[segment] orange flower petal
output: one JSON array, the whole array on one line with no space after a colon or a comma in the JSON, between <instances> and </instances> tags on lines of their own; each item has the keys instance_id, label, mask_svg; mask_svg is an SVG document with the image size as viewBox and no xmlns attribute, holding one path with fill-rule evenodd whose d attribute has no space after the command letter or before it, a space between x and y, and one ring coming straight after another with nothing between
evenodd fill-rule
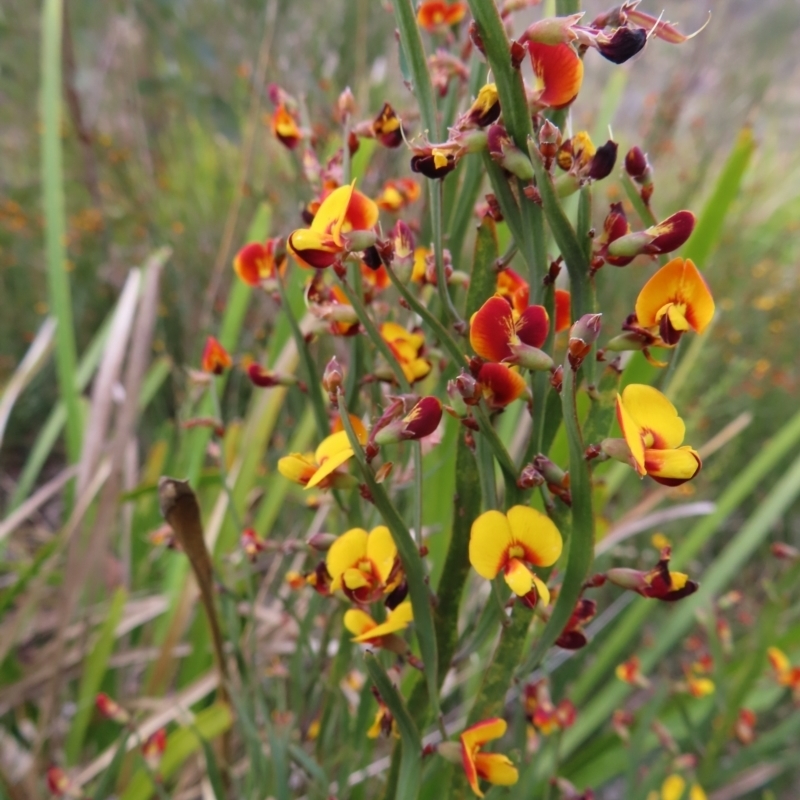
<instances>
[{"instance_id":1,"label":"orange flower petal","mask_svg":"<svg viewBox=\"0 0 800 800\"><path fill-rule=\"evenodd\" d=\"M204 372L213 374L220 375L233 364L231 357L218 340L214 336L209 336L206 341L201 360L201 368Z\"/></svg>"},{"instance_id":2,"label":"orange flower petal","mask_svg":"<svg viewBox=\"0 0 800 800\"><path fill-rule=\"evenodd\" d=\"M242 281L251 286L255 286L259 285L264 267L267 263L268 255L263 244L259 242L254 242L246 245L239 250L234 259L233 265L236 273Z\"/></svg>"},{"instance_id":3,"label":"orange flower petal","mask_svg":"<svg viewBox=\"0 0 800 800\"><path fill-rule=\"evenodd\" d=\"M541 92L536 100L542 105L554 108L562 108L570 104L575 98L580 90L583 78L583 62L571 46L564 43L553 45L530 41L526 44L530 53L534 72L537 79L537 89Z\"/></svg>"},{"instance_id":4,"label":"orange flower petal","mask_svg":"<svg viewBox=\"0 0 800 800\"><path fill-rule=\"evenodd\" d=\"M495 408L503 408L520 397L525 392L526 386L525 381L516 370L509 368L505 364L487 363L481 367L478 376L478 380L482 387L484 395L490 407Z\"/></svg>"},{"instance_id":5,"label":"orange flower petal","mask_svg":"<svg viewBox=\"0 0 800 800\"><path fill-rule=\"evenodd\" d=\"M635 309L638 322L644 327L651 327L657 325L670 304L679 308L682 315L695 332L702 333L713 318L715 307L713 298L702 276L692 261L676 258L660 269L650 278L642 289L637 299Z\"/></svg>"},{"instance_id":6,"label":"orange flower petal","mask_svg":"<svg viewBox=\"0 0 800 800\"><path fill-rule=\"evenodd\" d=\"M500 362L512 356L509 346L509 341L515 336L512 307L501 296L494 296L486 301L473 315L470 321L470 343L477 355L495 362Z\"/></svg>"},{"instance_id":7,"label":"orange flower petal","mask_svg":"<svg viewBox=\"0 0 800 800\"><path fill-rule=\"evenodd\" d=\"M280 459L277 465L279 473L286 478L302 485L306 485L313 476L317 469L317 464L309 457L298 453L294 453Z\"/></svg>"},{"instance_id":8,"label":"orange flower petal","mask_svg":"<svg viewBox=\"0 0 800 800\"><path fill-rule=\"evenodd\" d=\"M501 718L492 718L482 721L465 730L460 736L461 744L471 749L480 747L490 741L500 738L505 735L507 728L507 724L505 720Z\"/></svg>"},{"instance_id":9,"label":"orange flower petal","mask_svg":"<svg viewBox=\"0 0 800 800\"><path fill-rule=\"evenodd\" d=\"M555 289L555 306L556 328L556 334L571 327L572 323L571 316L571 297L569 291L561 289Z\"/></svg>"}]
</instances>

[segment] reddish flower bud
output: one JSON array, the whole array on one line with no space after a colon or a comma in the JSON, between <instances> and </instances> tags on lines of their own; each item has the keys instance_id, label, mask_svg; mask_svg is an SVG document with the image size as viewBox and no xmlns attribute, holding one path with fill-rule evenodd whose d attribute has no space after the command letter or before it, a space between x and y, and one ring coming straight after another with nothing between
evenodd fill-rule
<instances>
[{"instance_id":1,"label":"reddish flower bud","mask_svg":"<svg viewBox=\"0 0 800 800\"><path fill-rule=\"evenodd\" d=\"M165 728L160 728L151 735L148 738L142 745L142 754L151 771L157 771L166 746L167 737Z\"/></svg>"},{"instance_id":2,"label":"reddish flower bud","mask_svg":"<svg viewBox=\"0 0 800 800\"><path fill-rule=\"evenodd\" d=\"M552 161L557 155L562 140L560 130L548 118L542 125L539 131L539 150L545 162L545 167L549 170Z\"/></svg>"},{"instance_id":3,"label":"reddish flower bud","mask_svg":"<svg viewBox=\"0 0 800 800\"><path fill-rule=\"evenodd\" d=\"M466 404L467 405L476 405L480 400L480 387L476 378L463 370L455 380L455 384L456 388Z\"/></svg>"},{"instance_id":4,"label":"reddish flower bud","mask_svg":"<svg viewBox=\"0 0 800 800\"><path fill-rule=\"evenodd\" d=\"M593 180L600 180L608 176L612 171L616 162L618 147L617 143L610 140L597 149L590 163L588 177Z\"/></svg>"},{"instance_id":5,"label":"reddish flower bud","mask_svg":"<svg viewBox=\"0 0 800 800\"><path fill-rule=\"evenodd\" d=\"M630 177L638 181L642 179L650 166L646 154L637 146L635 146L627 152L625 159L625 168Z\"/></svg>"},{"instance_id":6,"label":"reddish flower bud","mask_svg":"<svg viewBox=\"0 0 800 800\"><path fill-rule=\"evenodd\" d=\"M315 533L307 541L308 545L313 549L319 551L327 551L332 545L338 537L333 534L327 533Z\"/></svg>"},{"instance_id":7,"label":"reddish flower bud","mask_svg":"<svg viewBox=\"0 0 800 800\"><path fill-rule=\"evenodd\" d=\"M108 695L104 693L99 693L95 699L95 705L101 715L107 719L123 724L127 724L130 720L130 716L127 711Z\"/></svg>"},{"instance_id":8,"label":"reddish flower bud","mask_svg":"<svg viewBox=\"0 0 800 800\"><path fill-rule=\"evenodd\" d=\"M784 542L773 542L770 547L772 555L781 560L795 561L800 559L800 550Z\"/></svg>"},{"instance_id":9,"label":"reddish flower bud","mask_svg":"<svg viewBox=\"0 0 800 800\"><path fill-rule=\"evenodd\" d=\"M79 789L77 795L75 792L77 788L64 770L57 766L52 766L48 768L46 775L46 780L49 791L56 797L74 796L79 796Z\"/></svg>"},{"instance_id":10,"label":"reddish flower bud","mask_svg":"<svg viewBox=\"0 0 800 800\"><path fill-rule=\"evenodd\" d=\"M387 444L401 441L421 439L433 433L438 426L442 416L442 404L436 397L428 396L421 399L406 416L390 423L379 431L373 439L378 444Z\"/></svg>"},{"instance_id":11,"label":"reddish flower bud","mask_svg":"<svg viewBox=\"0 0 800 800\"><path fill-rule=\"evenodd\" d=\"M468 27L468 34L471 41L481 54L485 56L485 47L476 22L471 20Z\"/></svg>"},{"instance_id":12,"label":"reddish flower bud","mask_svg":"<svg viewBox=\"0 0 800 800\"><path fill-rule=\"evenodd\" d=\"M269 388L277 386L291 386L298 385L299 381L294 375L283 374L277 373L267 369L256 363L251 363L247 368L247 373L249 378L254 385L261 388Z\"/></svg>"},{"instance_id":13,"label":"reddish flower bud","mask_svg":"<svg viewBox=\"0 0 800 800\"><path fill-rule=\"evenodd\" d=\"M542 485L546 482L544 476L536 469L531 462L522 468L517 483L518 488L523 489L531 489Z\"/></svg>"},{"instance_id":14,"label":"reddish flower bud","mask_svg":"<svg viewBox=\"0 0 800 800\"><path fill-rule=\"evenodd\" d=\"M506 170L522 180L528 181L533 179L534 174L532 165L529 158L513 142L503 125L493 124L487 130L487 142L488 150L493 160Z\"/></svg>"},{"instance_id":15,"label":"reddish flower bud","mask_svg":"<svg viewBox=\"0 0 800 800\"><path fill-rule=\"evenodd\" d=\"M692 212L684 210L678 212L662 222L643 231L629 234L610 242L607 249L608 254L613 257L631 259L640 254L657 255L670 252L682 246L688 239L693 231L696 219Z\"/></svg>"},{"instance_id":16,"label":"reddish flower bud","mask_svg":"<svg viewBox=\"0 0 800 800\"><path fill-rule=\"evenodd\" d=\"M570 364L573 370L577 370L590 351L600 332L602 314L585 314L571 327L568 345L568 356Z\"/></svg>"},{"instance_id":17,"label":"reddish flower bud","mask_svg":"<svg viewBox=\"0 0 800 800\"><path fill-rule=\"evenodd\" d=\"M616 29L610 37L598 36L595 41L597 49L603 57L616 64L623 64L641 51L647 43L647 32L644 28L625 25Z\"/></svg>"},{"instance_id":18,"label":"reddish flower bud","mask_svg":"<svg viewBox=\"0 0 800 800\"><path fill-rule=\"evenodd\" d=\"M344 374L341 366L334 355L327 364L323 373L322 381L323 387L333 400L335 397L338 389L343 385L344 379Z\"/></svg>"}]
</instances>

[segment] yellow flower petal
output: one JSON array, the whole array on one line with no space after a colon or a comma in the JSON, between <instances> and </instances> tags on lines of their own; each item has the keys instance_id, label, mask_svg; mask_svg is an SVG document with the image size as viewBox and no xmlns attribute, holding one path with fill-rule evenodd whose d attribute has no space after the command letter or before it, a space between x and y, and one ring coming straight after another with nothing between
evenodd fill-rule
<instances>
[{"instance_id":1,"label":"yellow flower petal","mask_svg":"<svg viewBox=\"0 0 800 800\"><path fill-rule=\"evenodd\" d=\"M676 448L682 444L685 434L685 426L673 404L658 390L650 386L639 384L629 384L622 392L622 402L626 410L640 429L645 431L646 439L648 432L653 438L653 443L646 442L647 446L662 449Z\"/></svg>"},{"instance_id":2,"label":"yellow flower petal","mask_svg":"<svg viewBox=\"0 0 800 800\"><path fill-rule=\"evenodd\" d=\"M345 571L355 565L366 556L368 533L360 528L354 528L339 536L331 546L327 553L326 560L326 567L333 580L341 582L341 577Z\"/></svg>"},{"instance_id":3,"label":"yellow flower petal","mask_svg":"<svg viewBox=\"0 0 800 800\"><path fill-rule=\"evenodd\" d=\"M645 460L645 450L642 438L642 431L627 409L623 402L622 398L618 393L616 403L616 414L618 423L624 438L631 452L637 473L642 476L646 475Z\"/></svg>"},{"instance_id":4,"label":"yellow flower petal","mask_svg":"<svg viewBox=\"0 0 800 800\"><path fill-rule=\"evenodd\" d=\"M662 800L680 800L683 794L686 784L685 780L679 775L674 774L667 777L661 787L661 796Z\"/></svg>"},{"instance_id":5,"label":"yellow flower petal","mask_svg":"<svg viewBox=\"0 0 800 800\"><path fill-rule=\"evenodd\" d=\"M309 481L316 471L317 467L311 456L298 453L294 453L279 459L277 467L281 475L297 483L304 485Z\"/></svg>"},{"instance_id":6,"label":"yellow flower petal","mask_svg":"<svg viewBox=\"0 0 800 800\"><path fill-rule=\"evenodd\" d=\"M492 740L500 738L504 735L507 729L507 724L505 720L501 718L491 718L480 722L467 729L461 734L460 738L463 745L472 751L473 750Z\"/></svg>"},{"instance_id":7,"label":"yellow flower petal","mask_svg":"<svg viewBox=\"0 0 800 800\"><path fill-rule=\"evenodd\" d=\"M353 638L352 641L361 643L405 629L413 619L413 613L410 601L406 601L388 614L386 621L372 628Z\"/></svg>"},{"instance_id":8,"label":"yellow flower petal","mask_svg":"<svg viewBox=\"0 0 800 800\"><path fill-rule=\"evenodd\" d=\"M493 753L479 753L474 757L478 775L494 785L509 786L516 784L519 778L518 772L509 758L503 754Z\"/></svg>"},{"instance_id":9,"label":"yellow flower petal","mask_svg":"<svg viewBox=\"0 0 800 800\"><path fill-rule=\"evenodd\" d=\"M768 658L773 669L778 675L784 674L788 672L791 666L791 662L785 653L776 647L769 647L767 651Z\"/></svg>"},{"instance_id":10,"label":"yellow flower petal","mask_svg":"<svg viewBox=\"0 0 800 800\"><path fill-rule=\"evenodd\" d=\"M519 597L523 597L529 593L534 583L532 573L524 563L516 558L512 558L505 567L504 574L504 579L513 592Z\"/></svg>"},{"instance_id":11,"label":"yellow flower petal","mask_svg":"<svg viewBox=\"0 0 800 800\"><path fill-rule=\"evenodd\" d=\"M390 532L386 526L378 526L369 533L366 546L366 555L376 566L381 582L385 583L391 571L397 553L397 549Z\"/></svg>"},{"instance_id":12,"label":"yellow flower petal","mask_svg":"<svg viewBox=\"0 0 800 800\"><path fill-rule=\"evenodd\" d=\"M326 458L306 485L306 489L312 488L320 484L326 478L334 472L337 468L345 463L354 455L354 451L348 447Z\"/></svg>"},{"instance_id":13,"label":"yellow flower petal","mask_svg":"<svg viewBox=\"0 0 800 800\"><path fill-rule=\"evenodd\" d=\"M517 505L508 510L507 516L514 544L521 545L525 551L524 560L536 566L550 566L556 562L561 554L563 544L561 535L554 523L544 514L528 506Z\"/></svg>"},{"instance_id":14,"label":"yellow flower petal","mask_svg":"<svg viewBox=\"0 0 800 800\"><path fill-rule=\"evenodd\" d=\"M332 235L337 245L341 245L340 234L347 210L354 191L355 180L351 184L337 188L324 199L315 215L311 225L311 231Z\"/></svg>"},{"instance_id":15,"label":"yellow flower petal","mask_svg":"<svg viewBox=\"0 0 800 800\"><path fill-rule=\"evenodd\" d=\"M315 459L318 465L322 465L325 460L345 450L350 450L351 448L349 440L346 431L342 430L325 438L316 449L315 454Z\"/></svg>"},{"instance_id":16,"label":"yellow flower petal","mask_svg":"<svg viewBox=\"0 0 800 800\"><path fill-rule=\"evenodd\" d=\"M499 511L493 510L484 513L477 518L471 528L469 548L469 559L473 567L480 576L491 580L496 576L505 563L507 556L507 552L513 541L511 530L507 517Z\"/></svg>"},{"instance_id":17,"label":"yellow flower petal","mask_svg":"<svg viewBox=\"0 0 800 800\"><path fill-rule=\"evenodd\" d=\"M647 474L660 482L664 482L668 485L678 485L693 478L699 471L702 465L699 454L692 448L687 446L676 449L665 449L661 450L647 449L645 453L645 463Z\"/></svg>"},{"instance_id":18,"label":"yellow flower petal","mask_svg":"<svg viewBox=\"0 0 800 800\"><path fill-rule=\"evenodd\" d=\"M346 588L353 591L368 585L369 582L364 574L361 570L354 567L352 567L345 570L341 577L341 581Z\"/></svg>"},{"instance_id":19,"label":"yellow flower petal","mask_svg":"<svg viewBox=\"0 0 800 800\"><path fill-rule=\"evenodd\" d=\"M346 629L357 636L360 636L377 627L376 623L369 614L359 609L350 609L344 614L343 623Z\"/></svg>"},{"instance_id":20,"label":"yellow flower petal","mask_svg":"<svg viewBox=\"0 0 800 800\"><path fill-rule=\"evenodd\" d=\"M537 576L533 573L533 582L540 600L545 606L550 604L550 593L546 584Z\"/></svg>"},{"instance_id":21,"label":"yellow flower petal","mask_svg":"<svg viewBox=\"0 0 800 800\"><path fill-rule=\"evenodd\" d=\"M707 796L703 789L697 784L693 784L690 790L689 796L689 800L707 800Z\"/></svg>"}]
</instances>

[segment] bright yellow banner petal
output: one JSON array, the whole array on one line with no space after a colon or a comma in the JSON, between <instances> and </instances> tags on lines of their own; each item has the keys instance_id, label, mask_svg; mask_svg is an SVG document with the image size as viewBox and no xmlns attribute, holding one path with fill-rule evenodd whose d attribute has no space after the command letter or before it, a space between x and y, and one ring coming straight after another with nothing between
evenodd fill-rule
<instances>
[{"instance_id":1,"label":"bright yellow banner petal","mask_svg":"<svg viewBox=\"0 0 800 800\"><path fill-rule=\"evenodd\" d=\"M336 239L343 223L354 189L355 181L351 184L337 188L324 199L312 221L310 230L316 232L333 236L338 246L342 243Z\"/></svg>"},{"instance_id":2,"label":"bright yellow banner petal","mask_svg":"<svg viewBox=\"0 0 800 800\"><path fill-rule=\"evenodd\" d=\"M659 449L676 448L682 444L685 434L685 425L674 406L665 395L651 386L640 384L630 384L623 389L622 400L625 409L640 429L645 429L653 434L655 441L654 446Z\"/></svg>"},{"instance_id":3,"label":"bright yellow banner petal","mask_svg":"<svg viewBox=\"0 0 800 800\"><path fill-rule=\"evenodd\" d=\"M503 566L507 556L507 552L513 541L510 527L507 517L499 511L493 510L482 514L476 519L471 528L469 548L469 559L473 567L480 576L490 580L494 578Z\"/></svg>"},{"instance_id":4,"label":"bright yellow banner petal","mask_svg":"<svg viewBox=\"0 0 800 800\"><path fill-rule=\"evenodd\" d=\"M359 609L350 609L344 614L343 622L346 629L357 636L364 634L376 627L376 623L370 615Z\"/></svg>"},{"instance_id":5,"label":"bright yellow banner petal","mask_svg":"<svg viewBox=\"0 0 800 800\"><path fill-rule=\"evenodd\" d=\"M375 565L382 583L385 583L391 571L397 553L397 549L390 532L386 526L378 526L369 533L367 543L367 556Z\"/></svg>"},{"instance_id":6,"label":"bright yellow banner petal","mask_svg":"<svg viewBox=\"0 0 800 800\"><path fill-rule=\"evenodd\" d=\"M532 564L539 566L550 566L556 562L561 554L563 544L561 535L556 526L548 516L528 506L516 505L506 512L514 541L525 548L525 560Z\"/></svg>"},{"instance_id":7,"label":"bright yellow banner petal","mask_svg":"<svg viewBox=\"0 0 800 800\"><path fill-rule=\"evenodd\" d=\"M306 489L312 488L320 484L326 478L330 475L340 466L347 462L355 453L349 447L325 459L321 466L317 470L307 484Z\"/></svg>"}]
</instances>

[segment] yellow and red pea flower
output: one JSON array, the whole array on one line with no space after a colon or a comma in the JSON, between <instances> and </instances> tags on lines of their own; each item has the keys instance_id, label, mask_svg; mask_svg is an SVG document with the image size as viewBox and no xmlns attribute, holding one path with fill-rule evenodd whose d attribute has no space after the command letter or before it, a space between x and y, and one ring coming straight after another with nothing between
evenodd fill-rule
<instances>
[{"instance_id":1,"label":"yellow and red pea flower","mask_svg":"<svg viewBox=\"0 0 800 800\"><path fill-rule=\"evenodd\" d=\"M102 692L97 694L95 700L95 704L98 711L104 718L123 724L127 724L131 719L130 715L123 707L107 694Z\"/></svg>"},{"instance_id":2,"label":"yellow and red pea flower","mask_svg":"<svg viewBox=\"0 0 800 800\"><path fill-rule=\"evenodd\" d=\"M309 489L315 487L327 489L338 484L348 485L352 482L350 477L336 471L354 455L345 431L341 429L334 432L320 443L313 456L293 453L278 460L278 470L285 477ZM359 442L364 445L367 440L367 432L360 420L350 414L350 420ZM341 420L337 420L340 427Z\"/></svg>"},{"instance_id":3,"label":"yellow and red pea flower","mask_svg":"<svg viewBox=\"0 0 800 800\"><path fill-rule=\"evenodd\" d=\"M395 148L401 145L403 141L402 122L390 104L386 102L377 116L372 123L371 128L372 135L383 145L388 148Z\"/></svg>"},{"instance_id":4,"label":"yellow and red pea flower","mask_svg":"<svg viewBox=\"0 0 800 800\"><path fill-rule=\"evenodd\" d=\"M625 683L643 688L649 687L650 682L647 678L641 671L641 662L638 656L634 655L626 661L619 664L615 669L615 676L620 680Z\"/></svg>"},{"instance_id":5,"label":"yellow and red pea flower","mask_svg":"<svg viewBox=\"0 0 800 800\"><path fill-rule=\"evenodd\" d=\"M767 656L778 684L791 689L793 697L796 702L800 702L800 666L793 666L788 657L783 651L776 647L772 646L767 649Z\"/></svg>"},{"instance_id":6,"label":"yellow and red pea flower","mask_svg":"<svg viewBox=\"0 0 800 800\"><path fill-rule=\"evenodd\" d=\"M629 384L617 398L616 407L616 417L630 451L632 464L640 476L648 475L661 484L669 486L677 486L695 477L703 465L700 456L693 448L682 444L685 434L685 425L674 406L661 392L651 386L640 384Z\"/></svg>"},{"instance_id":7,"label":"yellow and red pea flower","mask_svg":"<svg viewBox=\"0 0 800 800\"><path fill-rule=\"evenodd\" d=\"M364 529L354 528L341 535L331 546L327 554L325 563L331 578L330 591L342 590L350 599L361 604L372 602L392 592L401 583L402 573L398 568L397 548L387 526L378 526L368 533Z\"/></svg>"},{"instance_id":8,"label":"yellow and red pea flower","mask_svg":"<svg viewBox=\"0 0 800 800\"><path fill-rule=\"evenodd\" d=\"M204 348L201 360L201 367L202 371L209 374L221 375L233 364L232 359L228 352L216 338L208 335Z\"/></svg>"},{"instance_id":9,"label":"yellow and red pea flower","mask_svg":"<svg viewBox=\"0 0 800 800\"><path fill-rule=\"evenodd\" d=\"M288 237L288 248L301 266L321 269L332 266L341 255L348 251L349 246L347 238L348 233L354 237L357 232L369 235L378 220L379 212L377 205L368 197L355 189L355 180L350 185L340 187L331 192L323 201L316 212L309 228L296 230ZM360 245L365 244L366 240L357 242ZM356 250L365 248L360 246L354 246Z\"/></svg>"},{"instance_id":10,"label":"yellow and red pea flower","mask_svg":"<svg viewBox=\"0 0 800 800\"><path fill-rule=\"evenodd\" d=\"M60 797L79 798L84 796L82 791L78 784L70 778L66 771L57 766L53 765L48 768L46 772L46 781L48 789L53 796Z\"/></svg>"},{"instance_id":11,"label":"yellow and red pea flower","mask_svg":"<svg viewBox=\"0 0 800 800\"><path fill-rule=\"evenodd\" d=\"M417 20L420 27L429 32L434 33L442 32L462 21L466 15L467 9L466 4L457 0L449 3L444 0L423 0L417 11Z\"/></svg>"},{"instance_id":12,"label":"yellow and red pea flower","mask_svg":"<svg viewBox=\"0 0 800 800\"><path fill-rule=\"evenodd\" d=\"M472 566L481 577L492 580L501 572L510 589L532 608L540 597L545 606L550 603L550 594L545 582L535 575L527 565L546 567L553 565L560 557L563 544L561 534L549 517L530 507L518 505L513 507L505 514L496 510L490 510L480 515L470 528L469 557Z\"/></svg>"},{"instance_id":13,"label":"yellow and red pea flower","mask_svg":"<svg viewBox=\"0 0 800 800\"><path fill-rule=\"evenodd\" d=\"M462 763L468 781L474 793L479 797L484 797L479 784L479 778L495 785L508 786L516 784L518 780L518 772L509 758L503 754L479 752L487 742L503 737L507 729L507 723L502 718L492 718L480 722L464 730L459 737Z\"/></svg>"},{"instance_id":14,"label":"yellow and red pea flower","mask_svg":"<svg viewBox=\"0 0 800 800\"><path fill-rule=\"evenodd\" d=\"M514 269L506 268L498 273L496 283L496 294L504 297L520 315L529 307L529 284ZM571 315L571 298L569 290L555 288L555 315L556 319L555 332L559 333L569 328L572 324Z\"/></svg>"},{"instance_id":15,"label":"yellow and red pea flower","mask_svg":"<svg viewBox=\"0 0 800 800\"><path fill-rule=\"evenodd\" d=\"M704 279L691 260L675 258L655 273L643 287L636 301L635 311L638 324L645 328L658 327L660 338L667 345L676 345L682 334L691 329L701 334L711 321L715 310L714 300Z\"/></svg>"},{"instance_id":16,"label":"yellow and red pea flower","mask_svg":"<svg viewBox=\"0 0 800 800\"><path fill-rule=\"evenodd\" d=\"M379 194L375 199L376 205L383 210L393 212L399 211L417 200L421 193L421 188L418 182L411 178L401 178L397 179L390 179L385 182Z\"/></svg>"},{"instance_id":17,"label":"yellow and red pea flower","mask_svg":"<svg viewBox=\"0 0 800 800\"><path fill-rule=\"evenodd\" d=\"M582 60L571 45L563 43L551 45L529 40L526 45L530 55L536 81L534 89L534 99L538 105L557 109L566 107L577 97L582 84L584 68Z\"/></svg>"},{"instance_id":18,"label":"yellow and red pea flower","mask_svg":"<svg viewBox=\"0 0 800 800\"><path fill-rule=\"evenodd\" d=\"M413 620L413 613L410 601L404 601L395 608L388 611L386 620L382 623L378 623L366 612L360 609L350 609L344 614L343 624L349 632L355 634L351 640L357 643L368 644L380 647L384 647L384 640L391 635L406 629Z\"/></svg>"},{"instance_id":19,"label":"yellow and red pea flower","mask_svg":"<svg viewBox=\"0 0 800 800\"><path fill-rule=\"evenodd\" d=\"M428 178L433 179L443 178L450 172L454 170L463 151L461 147L445 143L437 145L426 145L413 147L410 165L412 171L423 175Z\"/></svg>"},{"instance_id":20,"label":"yellow and red pea flower","mask_svg":"<svg viewBox=\"0 0 800 800\"><path fill-rule=\"evenodd\" d=\"M623 229L619 219L620 213L624 219L624 213L613 208L611 214L615 219L612 226L614 231L609 235L609 218L604 226L604 234L599 241L601 248L600 255L613 266L626 266L638 255L658 255L672 252L680 247L687 241L694 229L696 218L692 212L685 210L679 211L661 222L642 231L625 233L617 235Z\"/></svg>"},{"instance_id":21,"label":"yellow and red pea flower","mask_svg":"<svg viewBox=\"0 0 800 800\"><path fill-rule=\"evenodd\" d=\"M577 714L574 704L567 698L562 699L557 705L552 701L547 680L543 679L526 685L524 691L524 713L532 725L541 733L546 736L558 730L563 730L573 725L576 719Z\"/></svg>"},{"instance_id":22,"label":"yellow and red pea flower","mask_svg":"<svg viewBox=\"0 0 800 800\"><path fill-rule=\"evenodd\" d=\"M283 103L279 103L272 116L271 125L273 133L277 139L289 149L293 150L302 139L302 133L295 117Z\"/></svg>"},{"instance_id":23,"label":"yellow and red pea flower","mask_svg":"<svg viewBox=\"0 0 800 800\"><path fill-rule=\"evenodd\" d=\"M427 376L430 372L432 367L431 362L423 356L425 345L425 340L423 334L407 330L397 323L385 322L380 327L380 335L385 340L400 366L407 380L412 384ZM379 377L385 377L382 373ZM391 373L386 373L387 377Z\"/></svg>"},{"instance_id":24,"label":"yellow and red pea flower","mask_svg":"<svg viewBox=\"0 0 800 800\"><path fill-rule=\"evenodd\" d=\"M644 597L669 602L674 602L690 595L697 591L699 584L691 579L684 573L670 571L669 564L671 553L671 548L663 548L660 559L654 568L646 572L627 568L615 568L608 570L605 574L607 580L617 586L636 592Z\"/></svg>"},{"instance_id":25,"label":"yellow and red pea flower","mask_svg":"<svg viewBox=\"0 0 800 800\"><path fill-rule=\"evenodd\" d=\"M268 239L264 243L258 242L252 242L243 246L234 257L233 265L236 273L243 282L254 287L276 279L278 275L284 276L288 261L283 240L277 237Z\"/></svg>"},{"instance_id":26,"label":"yellow and red pea flower","mask_svg":"<svg viewBox=\"0 0 800 800\"><path fill-rule=\"evenodd\" d=\"M511 306L502 296L496 295L485 302L473 315L470 321L470 343L477 354L482 357L494 362L521 363L526 366L525 356L529 348L541 348L547 338L549 327L549 320L547 312L543 306L533 305L526 308L521 313Z\"/></svg>"},{"instance_id":27,"label":"yellow and red pea flower","mask_svg":"<svg viewBox=\"0 0 800 800\"><path fill-rule=\"evenodd\" d=\"M469 126L485 127L493 123L499 118L500 112L499 94L495 83L486 83L479 91L478 95L469 109L459 122L461 128Z\"/></svg>"}]
</instances>

